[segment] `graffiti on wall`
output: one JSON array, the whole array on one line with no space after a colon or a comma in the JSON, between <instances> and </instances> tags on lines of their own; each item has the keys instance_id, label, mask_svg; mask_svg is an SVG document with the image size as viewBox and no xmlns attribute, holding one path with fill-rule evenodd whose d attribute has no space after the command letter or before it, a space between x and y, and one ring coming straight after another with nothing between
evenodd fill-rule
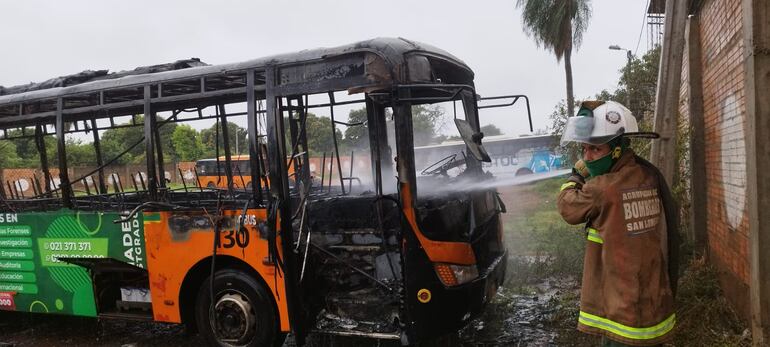
<instances>
[{"instance_id":1,"label":"graffiti on wall","mask_svg":"<svg viewBox=\"0 0 770 347\"><path fill-rule=\"evenodd\" d=\"M724 99L722 103L721 142L721 157L722 179L724 194L724 199L727 221L733 229L737 229L742 221L745 210L746 202L746 161L745 138L743 119L739 111L737 99L734 94Z\"/></svg>"}]
</instances>

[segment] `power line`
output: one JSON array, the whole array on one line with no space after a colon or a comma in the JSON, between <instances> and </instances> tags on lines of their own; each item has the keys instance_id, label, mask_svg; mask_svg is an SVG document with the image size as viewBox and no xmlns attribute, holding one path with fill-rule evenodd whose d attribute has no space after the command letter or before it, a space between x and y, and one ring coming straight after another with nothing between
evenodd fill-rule
<instances>
[{"instance_id":1,"label":"power line","mask_svg":"<svg viewBox=\"0 0 770 347\"><path fill-rule=\"evenodd\" d=\"M650 0L647 0L647 4L645 5L644 10L642 21L642 23L635 50L634 51L634 55L637 55L639 46L644 28L645 24L645 20L647 13L647 8L648 10L650 4Z\"/></svg>"}]
</instances>

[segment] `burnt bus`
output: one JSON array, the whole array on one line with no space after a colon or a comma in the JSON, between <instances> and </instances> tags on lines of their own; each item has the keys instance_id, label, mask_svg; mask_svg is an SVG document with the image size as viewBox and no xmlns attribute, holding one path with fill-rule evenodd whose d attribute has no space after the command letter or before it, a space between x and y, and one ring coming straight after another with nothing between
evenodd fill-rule
<instances>
[{"instance_id":1,"label":"burnt bus","mask_svg":"<svg viewBox=\"0 0 770 347\"><path fill-rule=\"evenodd\" d=\"M380 38L333 48L321 48L224 65L207 65L195 59L119 72L90 71L45 82L0 89L0 143L34 138L40 152L41 167L32 178L34 194L20 194L9 177L0 190L0 241L13 249L0 255L0 271L19 274L0 278L0 309L122 319L132 318L184 324L204 335L211 345L262 346L279 344L290 331L301 346L309 332L399 340L405 346L457 331L482 311L504 279L506 259L501 214L506 210L494 189L461 189L469 183L492 179L481 167L488 159L479 129L479 97L474 88L472 70L458 58L438 48L400 38ZM216 149L224 172L215 173L225 183L210 187L193 181L171 186L162 173L175 169L164 157L164 128L185 122L199 128L215 123L221 143L229 144L228 121L248 129L248 156L234 156L229 146ZM446 113L446 125L463 139L464 146L433 163L415 161L415 143L426 143L417 120L420 106L438 107ZM337 132L342 127L361 127L371 171L342 172ZM118 157L138 148L145 157L142 184L130 189L104 181ZM91 137L97 160L92 170L73 170L68 164L69 136ZM112 158L101 152L102 136L111 130L125 127L140 128L143 137ZM339 121L340 113L353 107L365 108L366 121ZM46 155L45 139L56 140L56 164ZM311 168L310 155L324 152L322 168ZM328 142L308 141L309 132L329 134ZM324 121L309 124L314 116Z\"/></svg>"}]
</instances>

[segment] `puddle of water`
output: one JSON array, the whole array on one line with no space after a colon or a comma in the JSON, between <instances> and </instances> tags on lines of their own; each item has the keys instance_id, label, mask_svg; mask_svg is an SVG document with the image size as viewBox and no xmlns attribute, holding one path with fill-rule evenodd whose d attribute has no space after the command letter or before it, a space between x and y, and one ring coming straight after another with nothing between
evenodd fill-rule
<instances>
[{"instance_id":1,"label":"puddle of water","mask_svg":"<svg viewBox=\"0 0 770 347\"><path fill-rule=\"evenodd\" d=\"M531 291L524 293L516 293L504 287L500 288L497 295L489 305L483 315L475 320L459 333L462 346L556 346L557 334L552 327L553 315L559 308L555 301L558 294L562 291L574 287L574 279L565 279L548 278L531 286Z\"/></svg>"}]
</instances>

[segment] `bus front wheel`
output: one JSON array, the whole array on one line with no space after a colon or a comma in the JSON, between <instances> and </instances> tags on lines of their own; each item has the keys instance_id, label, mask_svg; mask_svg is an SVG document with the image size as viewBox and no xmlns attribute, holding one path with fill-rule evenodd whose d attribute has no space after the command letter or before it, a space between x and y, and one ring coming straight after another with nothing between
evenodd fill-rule
<instances>
[{"instance_id":1,"label":"bus front wheel","mask_svg":"<svg viewBox=\"0 0 770 347\"><path fill-rule=\"evenodd\" d=\"M528 175L534 173L528 168L521 168L516 171L515 176L517 176Z\"/></svg>"},{"instance_id":2,"label":"bus front wheel","mask_svg":"<svg viewBox=\"0 0 770 347\"><path fill-rule=\"evenodd\" d=\"M261 284L251 276L243 272L235 270L223 270L217 272L214 277L213 289L214 293L212 306L211 285L211 276L204 281L198 293L196 304L196 321L199 331L212 346L274 346L282 335L278 333L277 316L267 292Z\"/></svg>"}]
</instances>

